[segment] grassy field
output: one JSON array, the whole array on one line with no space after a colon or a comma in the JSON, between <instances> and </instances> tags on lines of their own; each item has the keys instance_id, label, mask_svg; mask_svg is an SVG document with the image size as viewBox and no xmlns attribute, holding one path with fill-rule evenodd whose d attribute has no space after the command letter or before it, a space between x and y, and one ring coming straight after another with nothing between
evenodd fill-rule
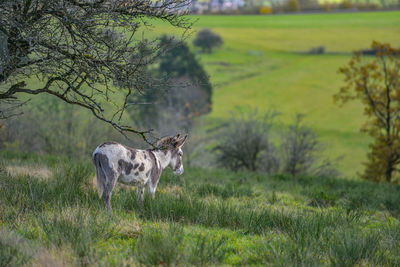
<instances>
[{"instance_id":1,"label":"grassy field","mask_svg":"<svg viewBox=\"0 0 400 267\"><path fill-rule=\"evenodd\" d=\"M229 111L238 105L255 107L262 111L274 108L282 113L280 119L282 124L289 123L297 111L308 115L308 122L324 140L330 156L345 154L345 158L339 167L347 174L347 178L300 177L296 179L283 175L270 176L249 172L234 173L219 169L186 168L183 176L173 176L170 170L163 172L155 200L146 198L143 206L139 205L134 188L118 185L112 196L113 214L108 214L95 189L94 168L89 159L78 161L57 156L48 156L0 151L0 266L103 266L172 265L179 266L242 265L277 266L400 266L400 186L374 183L353 179L355 172L361 170L360 163L365 156L369 139L357 131L363 120L361 105L354 103L341 108L333 104L332 96L340 87L342 78L335 71L349 60L351 50L368 47L373 39L389 42L396 46L400 46L400 12L348 14L273 16L204 16L195 24L197 29L208 27L223 35L225 45L210 55L198 54L215 84L213 112L204 119L209 126L229 118ZM308 55L301 53L319 45L324 45L329 53L322 55ZM153 34L171 31L165 25L157 24Z\"/></svg>"},{"instance_id":2,"label":"grassy field","mask_svg":"<svg viewBox=\"0 0 400 267\"><path fill-rule=\"evenodd\" d=\"M215 87L213 98L213 111L207 118L211 122L228 118L230 110L237 106L251 106L263 111L273 108L282 113L280 118L283 124L290 122L297 111L306 114L309 125L315 129L325 143L331 157L343 155L344 159L340 164L339 169L350 178L363 169L361 163L364 159L368 148L369 138L358 131L365 120L360 103L351 103L343 107L335 105L332 97L340 88L343 78L336 70L347 63L353 50L369 48L372 41L389 42L394 46L400 46L400 12L371 12L365 13L294 15L264 16L202 16L193 18L196 22L194 26L195 30L207 27L220 34L224 40L224 45L211 54L199 55L207 70ZM310 55L302 53L316 46L324 46L327 53L323 55ZM152 35L171 31L167 26L157 23Z\"/></svg>"},{"instance_id":3,"label":"grassy field","mask_svg":"<svg viewBox=\"0 0 400 267\"><path fill-rule=\"evenodd\" d=\"M304 177L294 180L286 176L266 176L250 172L234 173L222 170L188 169L184 175L179 177L173 176L169 170L162 175L155 201L146 198L143 207L138 204L133 188L117 185L112 198L113 215L107 213L95 190L94 179L94 169L90 161L76 162L64 158L2 152L0 156L1 167L0 178L0 266L76 266L179 265L190 265L205 266L221 264L279 266L400 266L400 227L399 216L400 186L396 186L341 179L323 179L316 177Z\"/></svg>"}]
</instances>

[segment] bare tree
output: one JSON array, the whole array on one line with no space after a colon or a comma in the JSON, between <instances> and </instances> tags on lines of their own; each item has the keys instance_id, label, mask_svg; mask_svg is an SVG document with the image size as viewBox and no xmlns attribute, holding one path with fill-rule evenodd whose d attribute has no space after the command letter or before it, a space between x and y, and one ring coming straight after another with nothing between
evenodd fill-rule
<instances>
[{"instance_id":1,"label":"bare tree","mask_svg":"<svg viewBox=\"0 0 400 267\"><path fill-rule=\"evenodd\" d=\"M319 148L319 144L316 137L315 133L309 128L302 125L303 115L297 113L294 124L289 126L286 132L283 137L283 141L282 145L284 161L283 171L292 175L295 176L306 173L311 167L314 163L316 159Z\"/></svg>"},{"instance_id":2,"label":"bare tree","mask_svg":"<svg viewBox=\"0 0 400 267\"><path fill-rule=\"evenodd\" d=\"M190 22L182 15L190 0L162 0L158 1L146 0L62 0L58 1L46 0L0 0L0 99L1 107L0 116L5 117L15 114L14 110L24 103L25 95L50 94L65 102L88 109L97 118L108 123L121 133L131 132L141 135L145 141L148 130L139 130L122 124L121 120L128 103L127 99L135 91L142 91L150 81L146 74L145 67L154 62L162 48L156 39L148 40L141 37L144 30L152 19L160 19L174 26L186 29L190 28ZM29 82L35 77L38 82Z\"/></svg>"},{"instance_id":3,"label":"bare tree","mask_svg":"<svg viewBox=\"0 0 400 267\"><path fill-rule=\"evenodd\" d=\"M313 130L303 124L304 115L297 113L294 123L288 126L288 127L282 136L283 140L282 141L281 148L283 153L282 158L282 171L295 177L301 175L314 175L326 177L332 177L340 175L335 166L341 158L341 156L333 160L322 157L323 145L320 143L316 134Z\"/></svg>"}]
</instances>

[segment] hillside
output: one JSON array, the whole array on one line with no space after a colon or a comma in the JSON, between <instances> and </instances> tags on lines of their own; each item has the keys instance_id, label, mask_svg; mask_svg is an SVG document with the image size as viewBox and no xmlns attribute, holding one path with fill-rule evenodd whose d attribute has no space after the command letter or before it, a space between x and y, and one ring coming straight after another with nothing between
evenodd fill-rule
<instances>
[{"instance_id":1,"label":"hillside","mask_svg":"<svg viewBox=\"0 0 400 267\"><path fill-rule=\"evenodd\" d=\"M316 177L303 177L295 180L286 176L267 176L249 172L233 173L221 170L205 169L188 169L183 176L177 177L168 171L162 175L155 201L146 198L143 207L138 204L135 189L118 184L112 198L113 214L108 215L94 188L94 169L90 161L77 162L58 157L3 152L0 156L1 160L0 187L0 266L36 265L83 265L96 266L113 265L117 266L140 263L162 265L258 264L262 265L349 266L399 266L400 228L399 215L400 187L359 181L324 179Z\"/></svg>"},{"instance_id":2,"label":"hillside","mask_svg":"<svg viewBox=\"0 0 400 267\"><path fill-rule=\"evenodd\" d=\"M205 16L193 17L195 30L207 27L220 34L224 40L224 45L211 54L197 54L205 66L215 87L213 99L213 112L207 117L210 123L228 118L231 110L237 106L250 106L261 111L274 109L281 113L280 119L283 124L289 123L297 112L306 114L308 124L313 127L325 143L328 153L332 158L343 155L344 159L338 168L348 177L355 177L356 173L362 170L362 163L368 149L369 138L358 131L365 119L362 114L362 108L359 103L350 103L343 107L335 105L332 97L339 89L342 84L343 77L336 71L348 62L352 51L369 48L372 41L389 42L394 46L400 46L400 12L367 12L365 13L289 15L263 16ZM172 32L170 28L161 23L156 25L151 35ZM322 55L311 55L304 53L317 46L325 46L326 53ZM188 37L189 42L194 35ZM174 33L180 33L175 28Z\"/></svg>"},{"instance_id":3,"label":"hillside","mask_svg":"<svg viewBox=\"0 0 400 267\"><path fill-rule=\"evenodd\" d=\"M332 95L339 91L343 78L336 70L348 62L352 50L368 48L373 40L390 43L394 46L400 46L400 12L370 12L362 13L257 16L192 16L188 18L194 23L194 31L185 36L190 44L196 30L207 27L220 34L224 40L224 45L210 54L202 54L192 47L208 73L214 87L212 112L203 121L202 126L207 129L213 127L230 118L231 112L236 106L257 108L260 113L272 109L281 113L278 124L286 125L292 121L296 113L306 114L305 122L314 129L324 143L326 154L329 158L344 156L343 160L339 162L338 169L349 179L355 178L357 173L363 170L362 164L368 151L369 137L358 131L365 120L361 105L355 101L342 107L334 104ZM152 37L167 33L181 36L182 32L159 21L151 21L155 26L147 28L144 37ZM326 54L312 55L305 53L315 46L325 46ZM45 99L33 99L30 104L40 107ZM33 76L29 84L36 89L39 85ZM81 118L79 125L87 123Z\"/></svg>"}]
</instances>

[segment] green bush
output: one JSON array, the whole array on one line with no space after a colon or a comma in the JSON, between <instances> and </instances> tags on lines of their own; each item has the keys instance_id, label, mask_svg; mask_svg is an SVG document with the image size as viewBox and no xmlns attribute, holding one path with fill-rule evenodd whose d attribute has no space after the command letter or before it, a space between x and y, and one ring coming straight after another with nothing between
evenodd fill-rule
<instances>
[{"instance_id":1,"label":"green bush","mask_svg":"<svg viewBox=\"0 0 400 267\"><path fill-rule=\"evenodd\" d=\"M193 45L201 48L203 52L206 52L211 53L213 48L221 46L223 43L222 37L208 29L203 29L198 32L198 33L193 41Z\"/></svg>"}]
</instances>

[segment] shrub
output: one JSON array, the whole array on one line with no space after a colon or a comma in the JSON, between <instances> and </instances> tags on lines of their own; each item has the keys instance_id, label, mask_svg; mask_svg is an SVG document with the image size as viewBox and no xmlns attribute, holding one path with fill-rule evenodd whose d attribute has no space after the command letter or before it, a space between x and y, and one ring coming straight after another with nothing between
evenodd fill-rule
<instances>
[{"instance_id":1,"label":"shrub","mask_svg":"<svg viewBox=\"0 0 400 267\"><path fill-rule=\"evenodd\" d=\"M312 47L309 51L308 53L311 54L324 54L325 52L325 47L323 46L318 46L316 47Z\"/></svg>"},{"instance_id":2,"label":"shrub","mask_svg":"<svg viewBox=\"0 0 400 267\"><path fill-rule=\"evenodd\" d=\"M322 151L322 147L317 138L316 134L309 128L303 125L302 122L304 116L297 113L294 124L290 125L283 135L283 141L281 147L283 154L283 172L296 176L308 174L312 174L320 176L337 176L338 173L330 160L325 160L321 162L319 158Z\"/></svg>"},{"instance_id":3,"label":"shrub","mask_svg":"<svg viewBox=\"0 0 400 267\"><path fill-rule=\"evenodd\" d=\"M196 37L193 42L193 45L201 48L203 52L206 52L211 53L213 48L221 46L223 43L222 37L208 29L204 29L200 31L199 31Z\"/></svg>"},{"instance_id":4,"label":"shrub","mask_svg":"<svg viewBox=\"0 0 400 267\"><path fill-rule=\"evenodd\" d=\"M228 125L222 130L219 143L214 149L217 153L217 163L224 167L236 171L242 169L246 169L254 171L262 169L269 173L274 172L279 164L275 151L275 147L270 140L269 131L273 124L273 121L277 114L274 112L268 112L260 119L255 109L247 114L238 109L237 116L233 117Z\"/></svg>"}]
</instances>

